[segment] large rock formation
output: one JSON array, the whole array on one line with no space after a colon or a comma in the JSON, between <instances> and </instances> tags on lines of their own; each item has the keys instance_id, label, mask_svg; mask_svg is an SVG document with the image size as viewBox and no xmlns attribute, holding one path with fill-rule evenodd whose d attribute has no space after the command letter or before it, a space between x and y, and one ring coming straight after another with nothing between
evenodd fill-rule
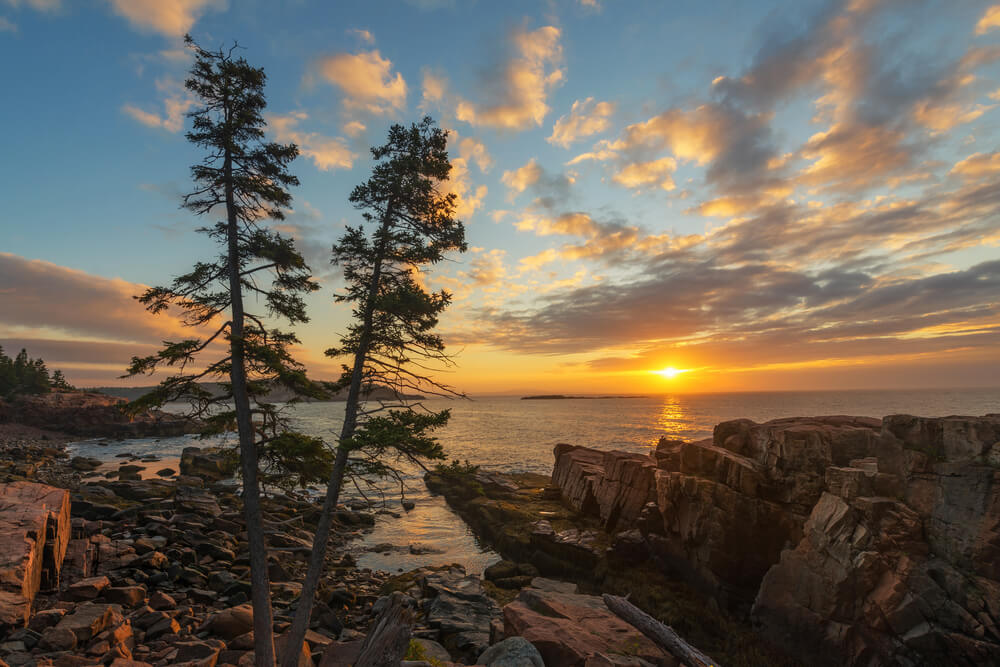
<instances>
[{"instance_id":1,"label":"large rock formation","mask_svg":"<svg viewBox=\"0 0 1000 667\"><path fill-rule=\"evenodd\" d=\"M123 409L126 403L124 399L97 393L77 392L52 392L43 394L21 396L8 403L0 403L0 420L81 436L98 437L115 437L176 436L197 431L199 425L184 418L160 411L151 411L136 415L128 415Z\"/></svg>"},{"instance_id":2,"label":"large rock formation","mask_svg":"<svg viewBox=\"0 0 1000 667\"><path fill-rule=\"evenodd\" d=\"M553 479L572 508L600 517L609 530L633 529L623 536L634 542L640 534L649 553L730 608L749 611L766 634L782 645L795 647L804 658L839 664L906 664L947 659L950 664L1000 664L1000 641L1000 415L930 419L896 415L877 420L842 416L777 420L761 424L742 419L718 424L711 439L699 442L662 441L651 457L557 445Z\"/></svg>"},{"instance_id":3,"label":"large rock formation","mask_svg":"<svg viewBox=\"0 0 1000 667\"><path fill-rule=\"evenodd\" d=\"M69 491L41 484L25 482L0 485L0 626L22 625L28 620L35 595L40 591L58 588L61 567L71 534Z\"/></svg>"}]
</instances>

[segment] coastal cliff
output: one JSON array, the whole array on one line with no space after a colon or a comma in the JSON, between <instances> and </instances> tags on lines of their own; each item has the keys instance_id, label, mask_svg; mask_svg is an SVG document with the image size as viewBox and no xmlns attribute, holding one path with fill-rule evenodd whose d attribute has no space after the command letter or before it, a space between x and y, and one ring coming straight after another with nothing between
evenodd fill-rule
<instances>
[{"instance_id":1,"label":"coastal cliff","mask_svg":"<svg viewBox=\"0 0 1000 667\"><path fill-rule=\"evenodd\" d=\"M130 438L160 436L177 436L198 431L198 424L186 418L156 410L132 416L124 411L125 399L92 392L51 392L42 394L21 396L9 401L0 401L0 423L6 422L86 437Z\"/></svg>"},{"instance_id":2,"label":"coastal cliff","mask_svg":"<svg viewBox=\"0 0 1000 667\"><path fill-rule=\"evenodd\" d=\"M696 442L662 440L652 456L557 445L552 479L567 506L598 519L617 542L639 541L654 562L689 581L736 613L748 611L761 634L813 664L998 664L1000 653L1000 416L931 418L896 415L877 420L842 416L775 420L761 425L744 419L718 424L711 439Z\"/></svg>"}]
</instances>

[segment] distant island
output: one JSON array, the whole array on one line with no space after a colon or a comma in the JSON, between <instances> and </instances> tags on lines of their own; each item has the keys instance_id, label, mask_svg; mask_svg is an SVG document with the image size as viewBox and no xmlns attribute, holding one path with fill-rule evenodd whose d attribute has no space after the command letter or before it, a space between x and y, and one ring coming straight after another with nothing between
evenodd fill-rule
<instances>
[{"instance_id":1,"label":"distant island","mask_svg":"<svg viewBox=\"0 0 1000 667\"><path fill-rule=\"evenodd\" d=\"M537 395L521 397L521 400L587 400L610 399L627 399L646 398L646 396L638 395L618 395L596 396L583 396L561 395L556 394L554 395Z\"/></svg>"}]
</instances>

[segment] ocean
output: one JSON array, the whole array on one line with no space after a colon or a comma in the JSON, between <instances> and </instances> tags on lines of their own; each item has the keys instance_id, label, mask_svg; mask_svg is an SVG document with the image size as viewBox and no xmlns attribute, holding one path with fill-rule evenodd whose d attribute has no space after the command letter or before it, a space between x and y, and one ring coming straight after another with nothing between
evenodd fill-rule
<instances>
[{"instance_id":1,"label":"ocean","mask_svg":"<svg viewBox=\"0 0 1000 667\"><path fill-rule=\"evenodd\" d=\"M695 439L708 438L717 422L745 417L760 422L783 417L837 415L880 417L901 412L923 416L976 415L1000 412L1000 389L985 389L780 392L675 395L553 400L522 400L516 396L493 396L464 400L429 399L423 402L430 410L451 409L451 423L437 433L449 459L467 460L486 469L543 473L551 472L553 446L562 442L609 450L650 452L661 437ZM367 495L400 515L399 519L386 514L378 516L374 530L350 546L361 567L391 571L407 570L429 564L462 563L469 572L479 572L500 557L479 543L464 524L439 497L430 496L422 481L422 471L413 467L405 471L406 497L417 504L411 512L401 510L398 486L381 484L383 495ZM164 466L174 465L183 447L212 445L193 437L130 440L101 444L96 439L70 444L71 454L100 458L111 471L130 457L155 456L161 461L148 464L147 477ZM344 403L310 403L291 407L293 421L300 430L332 441L340 429ZM407 546L416 543L432 546L440 553L412 555ZM358 500L361 495L348 484L342 500ZM372 551L376 544L395 547L387 551Z\"/></svg>"}]
</instances>

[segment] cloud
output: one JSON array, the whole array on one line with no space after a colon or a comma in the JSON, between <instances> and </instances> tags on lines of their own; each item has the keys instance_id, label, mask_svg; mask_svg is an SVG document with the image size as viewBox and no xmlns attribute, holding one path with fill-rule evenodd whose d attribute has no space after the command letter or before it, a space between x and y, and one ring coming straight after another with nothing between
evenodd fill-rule
<instances>
[{"instance_id":1,"label":"cloud","mask_svg":"<svg viewBox=\"0 0 1000 667\"><path fill-rule=\"evenodd\" d=\"M367 129L367 126L362 122L356 120L352 120L345 123L341 128L344 134L351 137L357 137Z\"/></svg>"},{"instance_id":2,"label":"cloud","mask_svg":"<svg viewBox=\"0 0 1000 667\"><path fill-rule=\"evenodd\" d=\"M500 181L508 188L511 200L514 196L524 192L530 186L538 183L544 172L534 157L529 162L515 170L509 171L505 171Z\"/></svg>"},{"instance_id":3,"label":"cloud","mask_svg":"<svg viewBox=\"0 0 1000 667\"><path fill-rule=\"evenodd\" d=\"M987 9L976 25L975 32L978 36L995 29L1000 28L1000 5L994 5L987 8Z\"/></svg>"},{"instance_id":4,"label":"cloud","mask_svg":"<svg viewBox=\"0 0 1000 667\"><path fill-rule=\"evenodd\" d=\"M378 50L354 54L340 53L320 59L315 65L315 69L323 79L341 89L345 95L344 104L349 108L362 109L375 114L384 114L404 108L407 94L407 85L402 75L398 72L393 72L392 62L382 56Z\"/></svg>"},{"instance_id":5,"label":"cloud","mask_svg":"<svg viewBox=\"0 0 1000 667\"><path fill-rule=\"evenodd\" d=\"M671 177L677 166L676 161L670 156L653 161L628 164L613 176L613 180L627 188L636 189L651 185L656 186L668 191L675 190L675 184Z\"/></svg>"},{"instance_id":6,"label":"cloud","mask_svg":"<svg viewBox=\"0 0 1000 667\"><path fill-rule=\"evenodd\" d=\"M561 117L555 122L552 133L546 140L550 143L568 148L570 144L582 138L606 131L610 126L610 117L614 114L615 104L610 102L603 102L595 103L593 97L589 97L584 100L578 100L573 103L570 113Z\"/></svg>"},{"instance_id":7,"label":"cloud","mask_svg":"<svg viewBox=\"0 0 1000 667\"><path fill-rule=\"evenodd\" d=\"M476 126L485 126L513 130L523 130L533 126L541 126L549 110L547 99L549 92L565 78L565 72L557 66L562 62L561 30L553 26L545 26L533 31L518 29L512 34L511 41L515 54L486 80L488 102L478 103L461 100L457 101L455 115L460 120Z\"/></svg>"},{"instance_id":8,"label":"cloud","mask_svg":"<svg viewBox=\"0 0 1000 667\"><path fill-rule=\"evenodd\" d=\"M1000 174L1000 151L986 154L980 153L976 153L962 160L955 164L950 173L959 175L970 178Z\"/></svg>"},{"instance_id":9,"label":"cloud","mask_svg":"<svg viewBox=\"0 0 1000 667\"><path fill-rule=\"evenodd\" d=\"M283 143L294 143L298 145L301 154L311 159L319 170L326 171L337 169L350 169L358 156L349 149L344 139L328 137L314 132L304 132L298 129L299 123L308 119L308 113L301 111L296 111L283 115L266 113L265 118L276 140ZM365 125L358 123L363 131Z\"/></svg>"},{"instance_id":10,"label":"cloud","mask_svg":"<svg viewBox=\"0 0 1000 667\"><path fill-rule=\"evenodd\" d=\"M124 17L135 27L143 31L158 32L169 37L179 37L190 31L195 22L207 11L224 11L227 7L227 0L109 0L113 10L119 15Z\"/></svg>"},{"instance_id":11,"label":"cloud","mask_svg":"<svg viewBox=\"0 0 1000 667\"><path fill-rule=\"evenodd\" d=\"M493 166L493 161L485 145L477 139L470 137L459 137L458 133L453 130L449 132L452 145L458 145L458 155L451 158L452 167L448 181L449 191L457 195L456 215L460 218L467 218L474 214L482 206L489 189L484 185L473 186L471 182L470 165L474 163L482 174L486 172Z\"/></svg>"},{"instance_id":12,"label":"cloud","mask_svg":"<svg viewBox=\"0 0 1000 667\"><path fill-rule=\"evenodd\" d=\"M493 159L490 155L487 148L484 143L477 139L470 137L464 137L459 140L459 153L462 158L475 161L481 172L487 172L491 169L494 163Z\"/></svg>"},{"instance_id":13,"label":"cloud","mask_svg":"<svg viewBox=\"0 0 1000 667\"><path fill-rule=\"evenodd\" d=\"M66 337L147 343L153 343L193 333L168 314L152 315L131 297L144 292L145 286L118 279L108 279L40 260L30 260L13 254L0 252L0 292L3 296L4 308L0 310L0 323L7 328L28 328L43 329L51 333L51 337Z\"/></svg>"},{"instance_id":14,"label":"cloud","mask_svg":"<svg viewBox=\"0 0 1000 667\"><path fill-rule=\"evenodd\" d=\"M368 29L349 29L348 33L355 35L360 41L368 45L372 45L376 42L374 36Z\"/></svg>"},{"instance_id":15,"label":"cloud","mask_svg":"<svg viewBox=\"0 0 1000 667\"><path fill-rule=\"evenodd\" d=\"M148 127L159 128L175 133L183 130L186 113L196 104L194 97L186 90L181 82L171 78L161 78L156 81L156 88L162 97L163 113L148 111L133 104L126 104L122 106L122 112L128 115L138 122Z\"/></svg>"},{"instance_id":16,"label":"cloud","mask_svg":"<svg viewBox=\"0 0 1000 667\"><path fill-rule=\"evenodd\" d=\"M12 33L17 32L18 28L17 25L4 17L0 16L0 32L10 32Z\"/></svg>"}]
</instances>

